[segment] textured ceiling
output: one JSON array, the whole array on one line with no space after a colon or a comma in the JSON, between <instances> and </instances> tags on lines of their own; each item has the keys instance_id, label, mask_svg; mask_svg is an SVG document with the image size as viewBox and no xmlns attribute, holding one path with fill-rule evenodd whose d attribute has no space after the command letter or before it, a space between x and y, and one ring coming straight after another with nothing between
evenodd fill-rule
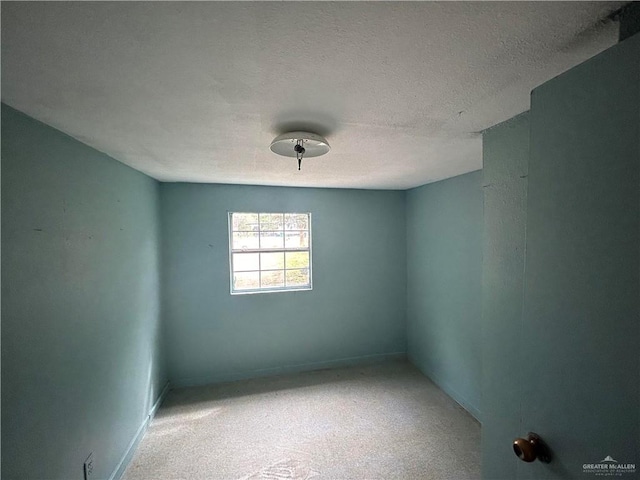
<instances>
[{"instance_id":1,"label":"textured ceiling","mask_svg":"<svg viewBox=\"0 0 640 480\"><path fill-rule=\"evenodd\" d=\"M482 166L480 131L528 109L530 89L614 44L618 26L605 18L623 2L215 2L43 2L2 2L2 101L66 133L159 180L272 185L404 189L478 169ZM305 160L299 173L295 160L270 153L270 140L284 131L308 129L326 136L333 149L326 156Z\"/></svg>"}]
</instances>

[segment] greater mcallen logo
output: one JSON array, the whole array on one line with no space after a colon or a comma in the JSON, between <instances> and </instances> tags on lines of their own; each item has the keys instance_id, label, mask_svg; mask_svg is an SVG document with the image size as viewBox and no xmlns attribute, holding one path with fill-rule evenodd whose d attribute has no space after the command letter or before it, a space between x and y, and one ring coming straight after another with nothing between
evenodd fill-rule
<instances>
[{"instance_id":1,"label":"greater mcallen logo","mask_svg":"<svg viewBox=\"0 0 640 480\"><path fill-rule=\"evenodd\" d=\"M593 473L599 476L621 476L626 473L636 473L636 465L631 463L620 463L608 455L598 463L594 464L583 464L583 473Z\"/></svg>"}]
</instances>

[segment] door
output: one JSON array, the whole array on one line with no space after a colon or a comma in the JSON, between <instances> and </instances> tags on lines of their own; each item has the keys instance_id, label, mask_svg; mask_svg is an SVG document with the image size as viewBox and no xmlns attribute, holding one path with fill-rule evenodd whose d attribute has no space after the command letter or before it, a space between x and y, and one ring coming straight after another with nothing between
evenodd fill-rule
<instances>
[{"instance_id":1,"label":"door","mask_svg":"<svg viewBox=\"0 0 640 480\"><path fill-rule=\"evenodd\" d=\"M483 478L551 479L556 478L599 478L604 472L619 478L640 478L640 247L640 35L636 35L532 91L530 114L485 133L485 252L483 306L484 337ZM512 439L531 431L538 433L552 449L553 458L550 464L520 462L511 451ZM528 168L512 169L505 179L492 183L528 143ZM529 127L529 139L524 139L523 130Z\"/></svg>"}]
</instances>

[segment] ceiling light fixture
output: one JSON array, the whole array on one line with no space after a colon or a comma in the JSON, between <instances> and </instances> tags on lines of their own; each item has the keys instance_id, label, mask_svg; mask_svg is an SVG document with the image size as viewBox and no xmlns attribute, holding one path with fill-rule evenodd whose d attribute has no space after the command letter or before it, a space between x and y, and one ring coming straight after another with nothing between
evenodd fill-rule
<instances>
[{"instance_id":1,"label":"ceiling light fixture","mask_svg":"<svg viewBox=\"0 0 640 480\"><path fill-rule=\"evenodd\" d=\"M325 138L315 133L300 131L286 133L278 136L271 142L270 147L271 151L279 155L298 158L298 170L300 170L303 157L307 158L320 156L329 152L330 146Z\"/></svg>"}]
</instances>

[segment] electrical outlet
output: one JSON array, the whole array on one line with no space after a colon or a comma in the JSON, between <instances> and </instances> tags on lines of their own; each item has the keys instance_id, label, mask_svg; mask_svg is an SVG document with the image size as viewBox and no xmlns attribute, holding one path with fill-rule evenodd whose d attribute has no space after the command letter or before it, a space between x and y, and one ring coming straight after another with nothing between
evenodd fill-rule
<instances>
[{"instance_id":1,"label":"electrical outlet","mask_svg":"<svg viewBox=\"0 0 640 480\"><path fill-rule=\"evenodd\" d=\"M90 454L87 458L84 463L84 480L88 480L92 479L94 466L93 461L94 461L93 457L93 453L90 453Z\"/></svg>"}]
</instances>

